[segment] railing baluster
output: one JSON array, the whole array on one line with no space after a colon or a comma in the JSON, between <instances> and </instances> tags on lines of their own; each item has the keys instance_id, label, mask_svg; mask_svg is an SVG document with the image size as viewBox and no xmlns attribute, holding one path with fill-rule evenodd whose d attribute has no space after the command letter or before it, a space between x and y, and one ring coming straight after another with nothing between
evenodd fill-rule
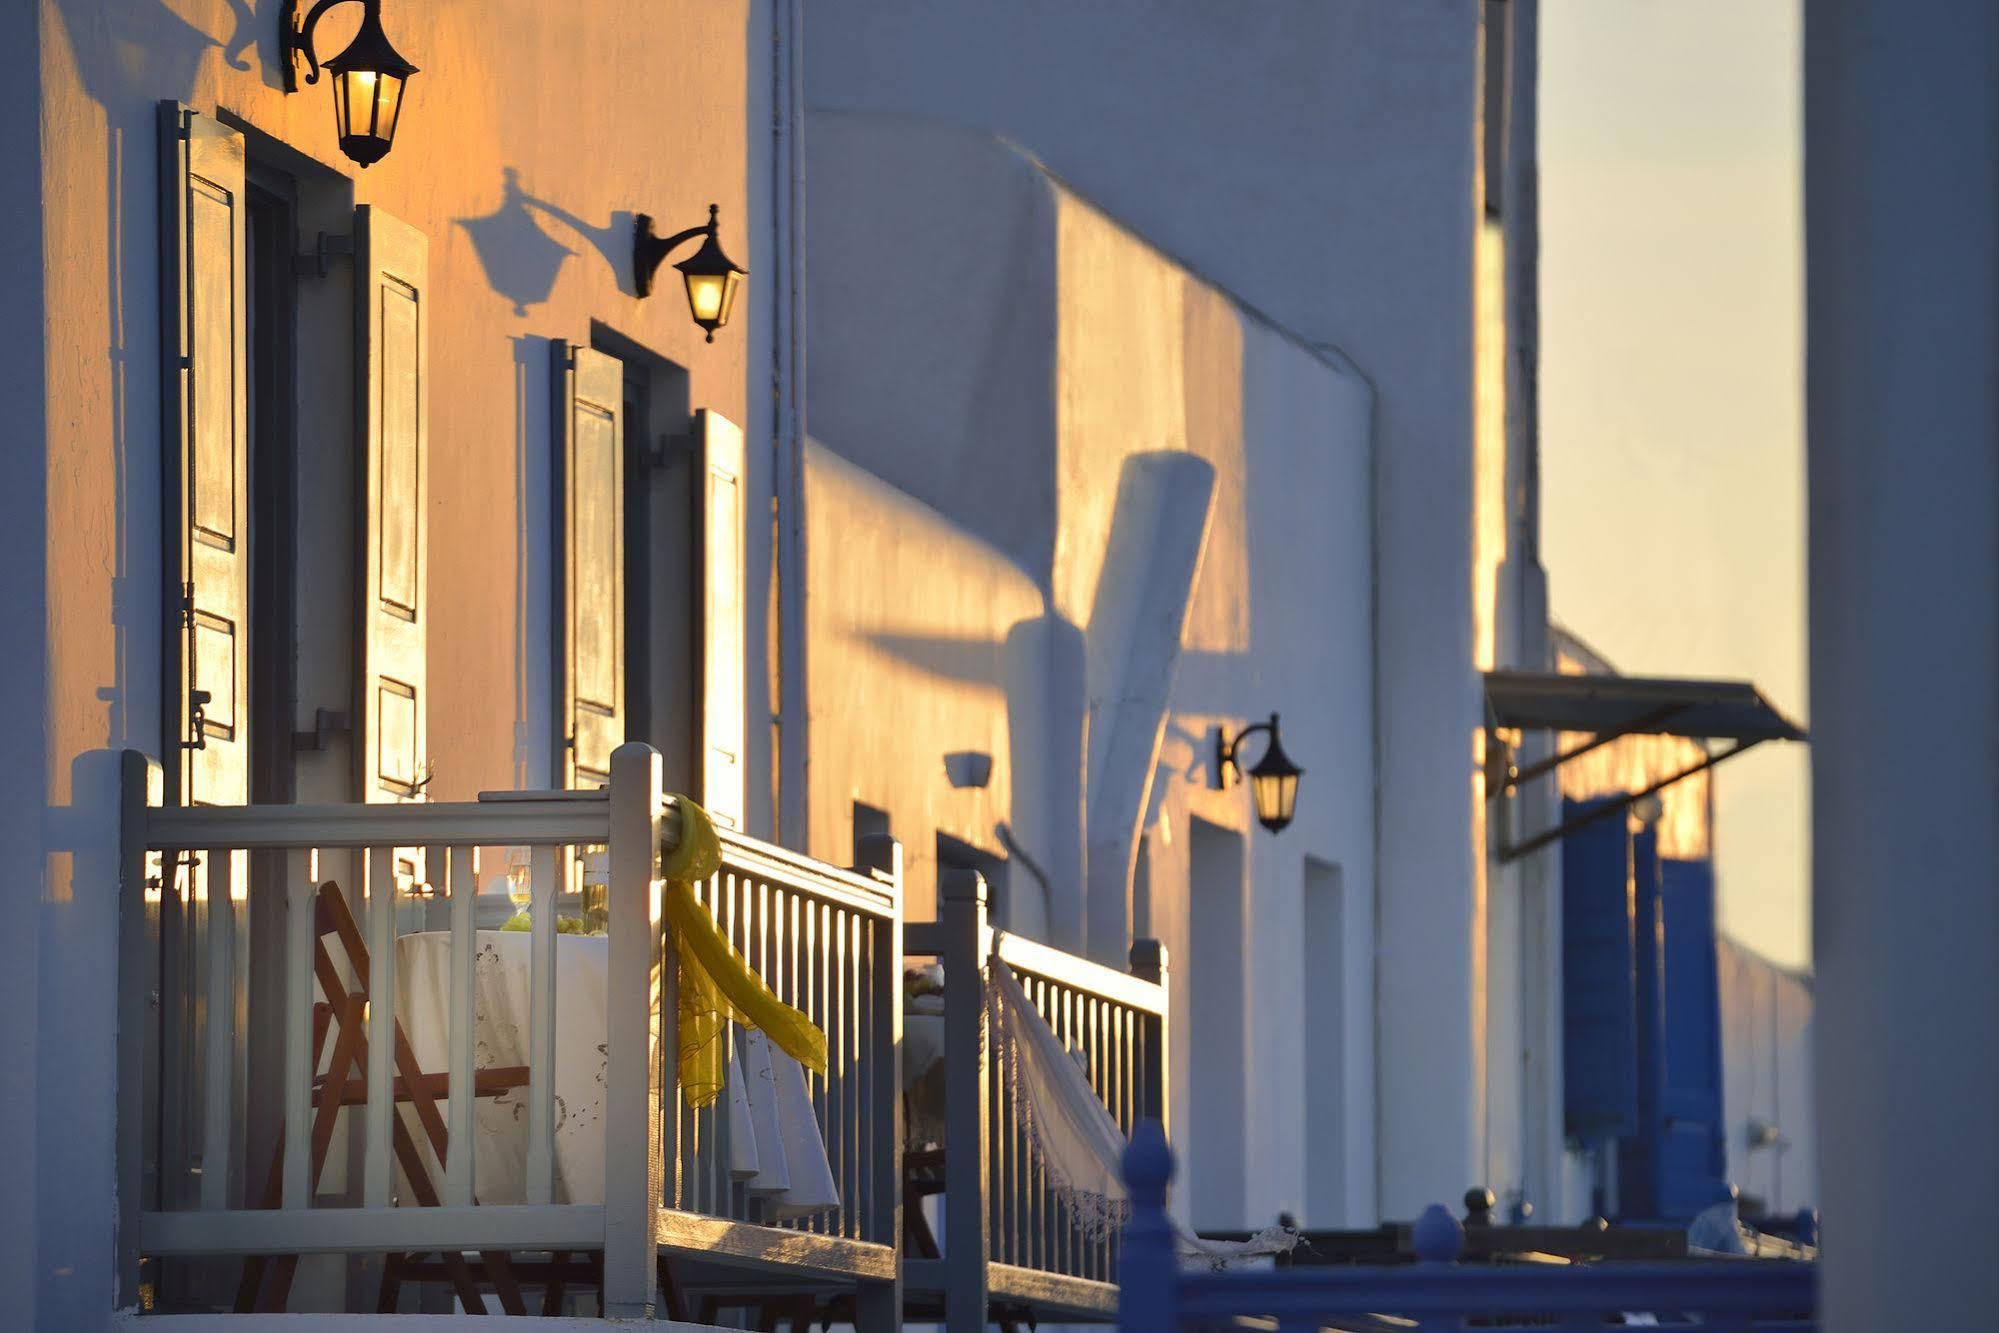
<instances>
[{"instance_id":1,"label":"railing baluster","mask_svg":"<svg viewBox=\"0 0 1999 1333\"><path fill-rule=\"evenodd\" d=\"M841 1161L846 1173L843 1189L842 1232L850 1237L858 1235L859 1207L863 1194L859 1163L859 1144L861 1120L861 1093L865 1079L858 1065L861 1020L860 997L862 973L860 953L860 925L858 912L844 912L844 963L842 975L848 998L841 1045L843 1068L846 1072L844 1102L846 1110Z\"/></svg>"},{"instance_id":2,"label":"railing baluster","mask_svg":"<svg viewBox=\"0 0 1999 1333\"><path fill-rule=\"evenodd\" d=\"M1058 1234L1063 1256L1063 1272L1073 1275L1081 1274L1080 1251L1080 1230L1076 1225L1074 1211L1066 1201L1060 1206L1060 1227ZM1064 986L1062 990L1062 1004L1064 1016L1064 1045L1074 1050L1081 1036L1080 997L1072 987ZM1086 1068L1083 1074L1087 1082L1088 1073Z\"/></svg>"},{"instance_id":3,"label":"railing baluster","mask_svg":"<svg viewBox=\"0 0 1999 1333\"><path fill-rule=\"evenodd\" d=\"M311 1116L311 1085L314 1074L312 1049L315 933L316 857L309 849L295 849L286 854L285 900L287 913L285 928L286 945L283 1107L285 1124L282 1164L282 1206L288 1209L309 1208L309 1127Z\"/></svg>"},{"instance_id":4,"label":"railing baluster","mask_svg":"<svg viewBox=\"0 0 1999 1333\"><path fill-rule=\"evenodd\" d=\"M1114 1091L1115 1077L1110 1057L1109 1003L1093 997L1091 1001L1092 1021L1091 1047L1095 1072L1093 1081L1106 1107L1114 1117L1116 1102ZM1087 1253L1091 1264L1090 1275L1099 1280L1109 1281L1109 1273L1103 1261L1107 1239L1100 1236L1087 1242Z\"/></svg>"},{"instance_id":5,"label":"railing baluster","mask_svg":"<svg viewBox=\"0 0 1999 1333\"><path fill-rule=\"evenodd\" d=\"M235 918L232 890L236 854L220 849L206 859L206 948L208 953L204 1021L205 1063L201 1203L203 1209L223 1209L229 1207L231 1177L235 1050Z\"/></svg>"},{"instance_id":6,"label":"railing baluster","mask_svg":"<svg viewBox=\"0 0 1999 1333\"><path fill-rule=\"evenodd\" d=\"M1011 1173L1015 1157L1011 1127L1001 1093L1004 1077L1003 1067L987 1082L987 1105L989 1171L988 1231L991 1256L997 1262L1013 1263L1013 1239L1010 1229L1012 1196L1015 1188Z\"/></svg>"},{"instance_id":7,"label":"railing baluster","mask_svg":"<svg viewBox=\"0 0 1999 1333\"><path fill-rule=\"evenodd\" d=\"M806 1012L823 1031L827 1023L827 1008L824 991L826 970L822 958L826 937L824 920L827 909L822 902L809 902L804 905L806 976ZM828 1074L815 1074L810 1077L815 1110L823 1141L830 1142L830 1123L833 1115L830 1091L830 1053ZM816 1233L825 1234L836 1222L822 1214L814 1217L811 1229Z\"/></svg>"},{"instance_id":8,"label":"railing baluster","mask_svg":"<svg viewBox=\"0 0 1999 1333\"><path fill-rule=\"evenodd\" d=\"M187 945L191 907L187 886L195 872L186 853L171 852L162 857L159 911L160 989L160 1116L159 1207L171 1209L185 1206L187 1153L185 1122L197 1090L190 1086L191 961Z\"/></svg>"},{"instance_id":9,"label":"railing baluster","mask_svg":"<svg viewBox=\"0 0 1999 1333\"><path fill-rule=\"evenodd\" d=\"M742 956L759 978L768 976L761 946L764 885L752 877L736 874L725 867L721 874L736 912L733 938ZM732 1148L726 1096L717 1098L712 1122L713 1144L710 1181L716 1215L755 1221L746 1189L739 1201L731 1167ZM734 1042L733 1024L723 1024L723 1042Z\"/></svg>"},{"instance_id":10,"label":"railing baluster","mask_svg":"<svg viewBox=\"0 0 1999 1333\"><path fill-rule=\"evenodd\" d=\"M795 938L790 914L795 904L795 895L782 885L771 885L771 894L773 945L771 975L766 978L773 991L784 1002L797 1008L795 980L796 976ZM802 1230L802 1222L792 1222L786 1224Z\"/></svg>"},{"instance_id":11,"label":"railing baluster","mask_svg":"<svg viewBox=\"0 0 1999 1333\"><path fill-rule=\"evenodd\" d=\"M1030 1149L1028 1159L1031 1178L1028 1187L1027 1235L1030 1267L1049 1268L1045 1229L1045 1191L1043 1167L1040 1157ZM1029 1000L1040 1010L1046 1005L1046 989L1040 978L1022 977Z\"/></svg>"},{"instance_id":12,"label":"railing baluster","mask_svg":"<svg viewBox=\"0 0 1999 1333\"><path fill-rule=\"evenodd\" d=\"M842 1199L841 1215L834 1221L833 1230L844 1233L852 1198L845 1166L846 1131L850 1121L848 1094L849 1077L844 1058L846 1025L847 983L846 912L838 907L832 909L829 921L828 979L830 1003L826 1026L829 1076L831 1090L827 1145L837 1187Z\"/></svg>"},{"instance_id":13,"label":"railing baluster","mask_svg":"<svg viewBox=\"0 0 1999 1333\"><path fill-rule=\"evenodd\" d=\"M387 1207L392 1203L394 1160L391 1132L396 1111L393 1083L394 1038L396 1019L394 998L396 920L394 848L379 846L368 849L365 874L369 935L367 1122L363 1171L363 1200L369 1207Z\"/></svg>"},{"instance_id":14,"label":"railing baluster","mask_svg":"<svg viewBox=\"0 0 1999 1333\"><path fill-rule=\"evenodd\" d=\"M556 944L555 898L558 886L559 848L539 844L530 851L531 911L529 935L530 971L529 1113L525 1192L528 1204L549 1204L554 1200L554 1097L556 996L555 992Z\"/></svg>"},{"instance_id":15,"label":"railing baluster","mask_svg":"<svg viewBox=\"0 0 1999 1333\"><path fill-rule=\"evenodd\" d=\"M875 1126L874 1084L876 1067L875 1042L878 1018L874 988L870 983L875 973L875 921L857 915L857 956L856 983L860 1015L856 1033L856 1051L859 1112L855 1127L853 1146L859 1194L851 1213L850 1233L861 1239L869 1237L869 1221L875 1214L876 1202L874 1166L872 1148Z\"/></svg>"},{"instance_id":16,"label":"railing baluster","mask_svg":"<svg viewBox=\"0 0 1999 1333\"><path fill-rule=\"evenodd\" d=\"M474 1159L476 1020L476 921L477 867L476 848L452 847L444 855L445 862L433 873L442 873L446 882L450 928L450 987L448 1039L449 1079L448 1133L444 1201L449 1206L470 1206L475 1198Z\"/></svg>"}]
</instances>

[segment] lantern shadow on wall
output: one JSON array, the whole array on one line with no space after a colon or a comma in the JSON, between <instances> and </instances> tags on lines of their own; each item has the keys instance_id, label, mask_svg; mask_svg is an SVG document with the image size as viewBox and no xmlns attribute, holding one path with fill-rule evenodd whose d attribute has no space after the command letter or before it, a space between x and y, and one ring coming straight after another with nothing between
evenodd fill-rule
<instances>
[{"instance_id":1,"label":"lantern shadow on wall","mask_svg":"<svg viewBox=\"0 0 1999 1333\"><path fill-rule=\"evenodd\" d=\"M593 225L569 210L522 189L517 168L505 167L502 202L491 214L454 220L469 235L491 288L514 303L515 314L525 314L528 307L548 300L565 260L581 252L560 243L543 225L540 216L556 221L592 246L609 268L622 295L636 296L629 268L629 242L634 222L628 210L613 210L604 226Z\"/></svg>"}]
</instances>

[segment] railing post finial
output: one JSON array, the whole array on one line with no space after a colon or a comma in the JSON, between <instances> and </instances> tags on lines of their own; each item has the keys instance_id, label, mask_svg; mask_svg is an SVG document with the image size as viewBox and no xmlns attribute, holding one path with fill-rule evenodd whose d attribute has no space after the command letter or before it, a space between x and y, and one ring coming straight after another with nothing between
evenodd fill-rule
<instances>
[{"instance_id":1,"label":"railing post finial","mask_svg":"<svg viewBox=\"0 0 1999 1333\"><path fill-rule=\"evenodd\" d=\"M1155 938L1140 938L1133 941L1130 952L1130 969L1132 974L1144 980L1157 984L1162 983L1168 967L1167 947Z\"/></svg>"},{"instance_id":2,"label":"railing post finial","mask_svg":"<svg viewBox=\"0 0 1999 1333\"><path fill-rule=\"evenodd\" d=\"M1465 1239L1463 1227L1447 1208L1440 1204L1431 1204L1412 1226L1411 1237L1419 1260L1428 1263L1455 1263L1462 1253Z\"/></svg>"}]
</instances>

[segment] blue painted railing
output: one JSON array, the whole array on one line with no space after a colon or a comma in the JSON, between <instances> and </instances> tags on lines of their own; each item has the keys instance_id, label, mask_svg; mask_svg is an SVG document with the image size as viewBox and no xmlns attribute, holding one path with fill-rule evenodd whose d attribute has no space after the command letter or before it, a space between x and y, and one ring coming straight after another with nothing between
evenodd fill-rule
<instances>
[{"instance_id":1,"label":"blue painted railing","mask_svg":"<svg viewBox=\"0 0 1999 1333\"><path fill-rule=\"evenodd\" d=\"M1649 1313L1662 1324L1699 1323L1706 1333L1810 1333L1815 1327L1814 1265L1786 1260L1717 1259L1587 1266L1501 1265L1458 1266L1463 1230L1448 1210L1434 1204L1413 1227L1417 1264L1392 1267L1300 1268L1214 1272L1181 1270L1164 1201L1174 1162L1160 1125L1148 1120L1137 1126L1123 1164L1133 1212L1125 1228L1120 1277L1120 1327L1128 1333L1174 1333L1179 1330L1230 1327L1240 1317L1274 1320L1280 1333L1314 1333L1323 1328L1377 1328L1380 1315L1413 1321L1425 1331L1534 1325L1574 1331L1623 1326L1625 1313Z\"/></svg>"}]
</instances>

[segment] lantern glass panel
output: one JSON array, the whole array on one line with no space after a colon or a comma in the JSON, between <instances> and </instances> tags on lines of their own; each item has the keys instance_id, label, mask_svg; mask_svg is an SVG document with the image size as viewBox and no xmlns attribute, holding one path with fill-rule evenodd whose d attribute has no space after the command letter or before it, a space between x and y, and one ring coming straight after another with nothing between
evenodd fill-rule
<instances>
[{"instance_id":1,"label":"lantern glass panel","mask_svg":"<svg viewBox=\"0 0 1999 1333\"><path fill-rule=\"evenodd\" d=\"M731 317L734 303L740 285L742 274L732 270L724 276L724 287L718 325L726 325Z\"/></svg>"},{"instance_id":2,"label":"lantern glass panel","mask_svg":"<svg viewBox=\"0 0 1999 1333\"><path fill-rule=\"evenodd\" d=\"M1259 822L1274 830L1289 825L1294 815L1299 773L1290 772L1274 774L1251 773L1252 796Z\"/></svg>"},{"instance_id":3,"label":"lantern glass panel","mask_svg":"<svg viewBox=\"0 0 1999 1333\"><path fill-rule=\"evenodd\" d=\"M401 100L406 80L403 76L364 69L339 70L333 80L337 128L343 152L365 166L386 155L391 145L399 117Z\"/></svg>"},{"instance_id":4,"label":"lantern glass panel","mask_svg":"<svg viewBox=\"0 0 1999 1333\"><path fill-rule=\"evenodd\" d=\"M685 280L692 316L697 323L706 326L720 326L725 320L725 304L728 298L727 287L727 275L707 273L687 273Z\"/></svg>"}]
</instances>

